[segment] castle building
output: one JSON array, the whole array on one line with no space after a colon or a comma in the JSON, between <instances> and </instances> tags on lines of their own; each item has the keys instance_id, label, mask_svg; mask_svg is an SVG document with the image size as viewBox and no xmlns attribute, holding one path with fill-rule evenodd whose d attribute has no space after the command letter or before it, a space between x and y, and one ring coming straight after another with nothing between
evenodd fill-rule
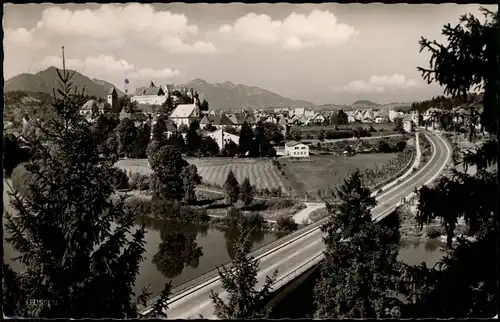
<instances>
[{"instance_id":1,"label":"castle building","mask_svg":"<svg viewBox=\"0 0 500 322\"><path fill-rule=\"evenodd\" d=\"M163 104L166 100L168 96L165 92L166 88L168 91L168 85L163 88L155 86L155 84L151 81L150 87L142 87L136 88L136 95L131 98L131 100L137 102L138 104L159 105Z\"/></svg>"}]
</instances>

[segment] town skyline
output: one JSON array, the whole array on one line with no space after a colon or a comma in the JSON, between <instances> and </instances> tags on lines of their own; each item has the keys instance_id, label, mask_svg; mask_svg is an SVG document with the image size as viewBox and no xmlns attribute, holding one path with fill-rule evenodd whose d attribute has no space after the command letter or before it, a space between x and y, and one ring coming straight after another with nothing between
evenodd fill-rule
<instances>
[{"instance_id":1,"label":"town skyline","mask_svg":"<svg viewBox=\"0 0 500 322\"><path fill-rule=\"evenodd\" d=\"M186 4L174 3L149 5L135 4L120 5L72 4L55 6L50 4L4 5L5 52L4 73L5 80L22 73L35 73L51 66L60 67L60 47L65 45L67 66L87 76L108 81L123 91L124 79L130 79L130 89L149 85L151 80L158 84L183 84L195 79L202 79L209 83L229 82L262 88L292 99L306 100L316 104L350 104L357 100L369 100L380 103L421 101L443 93L438 85L427 85L417 70L417 66L427 66L429 53L419 53L418 39L422 36L440 41L444 40L440 33L442 25L450 21L453 26L460 14L471 13L481 20L480 5L466 5L446 4L439 5L327 4L314 5L268 4Z\"/></svg>"}]
</instances>

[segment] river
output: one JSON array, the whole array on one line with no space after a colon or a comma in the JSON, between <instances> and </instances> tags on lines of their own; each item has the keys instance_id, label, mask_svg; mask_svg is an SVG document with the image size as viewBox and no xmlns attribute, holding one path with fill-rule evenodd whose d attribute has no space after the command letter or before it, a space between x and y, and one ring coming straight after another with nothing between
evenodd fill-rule
<instances>
[{"instance_id":1,"label":"river","mask_svg":"<svg viewBox=\"0 0 500 322\"><path fill-rule=\"evenodd\" d=\"M168 223L156 220L144 219L138 219L137 228L143 223L147 225L146 241L144 259L141 264L135 287L136 295L149 283L151 293L156 295L161 291L166 282L172 281L173 286L179 285L208 271L213 269L217 266L227 262L231 259L231 250L237 236L235 231L190 224ZM400 260L410 264L418 264L423 261L429 266L434 265L441 257L443 253L439 248L440 244L436 241L430 241L424 242L418 239L405 239L401 241ZM273 232L254 232L250 237L253 244L253 250L281 237ZM4 256L7 263L11 264L16 271L22 270L22 265L10 259L16 255L10 244L4 242ZM8 201L4 191L4 203Z\"/></svg>"}]
</instances>

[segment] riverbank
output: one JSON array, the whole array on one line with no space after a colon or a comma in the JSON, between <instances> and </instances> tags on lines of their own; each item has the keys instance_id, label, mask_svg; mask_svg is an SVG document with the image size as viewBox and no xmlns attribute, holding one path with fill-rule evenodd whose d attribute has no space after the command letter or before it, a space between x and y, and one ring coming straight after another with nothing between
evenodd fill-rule
<instances>
[{"instance_id":1,"label":"riverbank","mask_svg":"<svg viewBox=\"0 0 500 322\"><path fill-rule=\"evenodd\" d=\"M140 191L134 190L118 192L122 195L127 195L126 202L131 209L137 207L137 212L144 216L157 220L171 220L190 223L207 225L223 229L232 228L236 216L243 220L248 222L257 229L265 231L285 233L295 230L298 226L283 225L278 219L281 218L292 218L295 214L299 214L304 212L308 213L311 206L298 201L285 199L254 200L248 207L239 202L232 205L226 203L222 195L201 190L196 191L197 199L192 205L183 205L171 202L153 202L150 191Z\"/></svg>"}]
</instances>

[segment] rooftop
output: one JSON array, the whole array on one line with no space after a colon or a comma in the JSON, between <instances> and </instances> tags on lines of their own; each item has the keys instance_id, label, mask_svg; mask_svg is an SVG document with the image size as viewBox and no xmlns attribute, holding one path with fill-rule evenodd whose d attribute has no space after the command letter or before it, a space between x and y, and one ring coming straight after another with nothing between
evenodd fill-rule
<instances>
[{"instance_id":1,"label":"rooftop","mask_svg":"<svg viewBox=\"0 0 500 322\"><path fill-rule=\"evenodd\" d=\"M170 116L172 118L186 118L190 116L193 112L196 107L196 104L179 104L174 110Z\"/></svg>"},{"instance_id":2,"label":"rooftop","mask_svg":"<svg viewBox=\"0 0 500 322\"><path fill-rule=\"evenodd\" d=\"M295 141L288 141L290 142L286 142L285 145L289 147L293 147L297 145L302 144L302 143Z\"/></svg>"}]
</instances>

